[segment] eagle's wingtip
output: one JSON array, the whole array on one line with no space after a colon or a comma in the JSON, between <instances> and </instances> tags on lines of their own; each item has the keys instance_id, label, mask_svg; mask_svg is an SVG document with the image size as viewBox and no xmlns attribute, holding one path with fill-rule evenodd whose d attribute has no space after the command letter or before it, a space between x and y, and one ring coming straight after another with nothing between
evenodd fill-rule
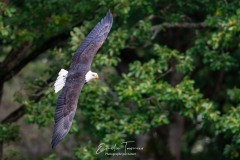
<instances>
[{"instance_id":1,"label":"eagle's wingtip","mask_svg":"<svg viewBox=\"0 0 240 160\"><path fill-rule=\"evenodd\" d=\"M51 145L52 149L55 149L58 143L55 143L52 139Z\"/></svg>"},{"instance_id":2,"label":"eagle's wingtip","mask_svg":"<svg viewBox=\"0 0 240 160\"><path fill-rule=\"evenodd\" d=\"M112 24L113 20L113 17L111 12L110 9L109 9L106 15L106 16L108 23Z\"/></svg>"}]
</instances>

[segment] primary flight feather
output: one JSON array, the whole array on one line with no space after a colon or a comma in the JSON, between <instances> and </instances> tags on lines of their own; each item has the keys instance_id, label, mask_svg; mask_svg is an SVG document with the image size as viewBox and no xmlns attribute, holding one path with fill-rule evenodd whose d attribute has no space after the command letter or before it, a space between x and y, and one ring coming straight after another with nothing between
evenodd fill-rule
<instances>
[{"instance_id":1,"label":"primary flight feather","mask_svg":"<svg viewBox=\"0 0 240 160\"><path fill-rule=\"evenodd\" d=\"M83 41L73 57L72 60L69 71L62 69L61 70L58 75L59 75L54 85L55 92L62 90L61 94L59 96L57 101L54 120L55 120L54 129L52 139L52 148L56 147L56 146L68 133L70 129L77 107L78 100L81 90L85 83L95 78L98 78L98 74L90 70L93 58L98 50L102 45L106 38L112 26L113 18L110 10L106 15L93 29Z\"/></svg>"}]
</instances>

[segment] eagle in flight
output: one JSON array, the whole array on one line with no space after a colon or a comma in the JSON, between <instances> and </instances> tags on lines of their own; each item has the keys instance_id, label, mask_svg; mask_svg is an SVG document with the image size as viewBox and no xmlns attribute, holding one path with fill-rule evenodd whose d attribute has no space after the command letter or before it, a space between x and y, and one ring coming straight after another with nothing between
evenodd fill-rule
<instances>
[{"instance_id":1,"label":"eagle in flight","mask_svg":"<svg viewBox=\"0 0 240 160\"><path fill-rule=\"evenodd\" d=\"M93 29L83 41L80 46L77 50L72 59L69 71L62 69L60 71L57 79L54 85L54 89L56 93L62 89L61 93L58 98L56 105L54 120L55 120L54 129L52 139L52 148L55 148L58 143L67 135L70 129L72 122L74 116L76 111L79 97L82 89L85 83L93 79L98 78L98 74L90 70L92 61L96 53L103 43L107 37L110 30L112 26L113 18L110 10L106 15Z\"/></svg>"}]
</instances>

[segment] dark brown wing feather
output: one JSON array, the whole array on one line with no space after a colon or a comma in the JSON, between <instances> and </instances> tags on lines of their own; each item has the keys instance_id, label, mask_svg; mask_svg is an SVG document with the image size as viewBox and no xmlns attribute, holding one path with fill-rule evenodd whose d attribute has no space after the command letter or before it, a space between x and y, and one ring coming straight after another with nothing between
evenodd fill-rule
<instances>
[{"instance_id":1,"label":"dark brown wing feather","mask_svg":"<svg viewBox=\"0 0 240 160\"><path fill-rule=\"evenodd\" d=\"M100 21L88 35L84 40L74 55L72 59L70 70L78 71L79 67L86 67L86 69L90 69L91 64L94 56L98 50L100 48L107 37L108 34L112 26L113 18L111 12L109 11L105 17Z\"/></svg>"},{"instance_id":2,"label":"dark brown wing feather","mask_svg":"<svg viewBox=\"0 0 240 160\"><path fill-rule=\"evenodd\" d=\"M77 108L78 99L82 88L85 83L85 75L90 69L93 58L97 51L101 46L105 40L111 28L112 24L112 16L109 10L107 14L94 28L84 40L76 52L72 59L71 67L70 67L66 81L65 85L63 88L61 93L58 98L56 106L55 117L55 121L53 134L52 141L52 148L56 147L56 146L68 133L70 129L72 122L74 116Z\"/></svg>"},{"instance_id":3,"label":"dark brown wing feather","mask_svg":"<svg viewBox=\"0 0 240 160\"><path fill-rule=\"evenodd\" d=\"M76 74L72 75L68 75L65 86L63 88L61 93L58 98L56 106L54 121L55 120L53 135L52 138L52 148L54 148L68 133L70 129L74 115L75 115L76 110L79 96L84 83L81 83L84 81L84 77L80 74Z\"/></svg>"}]
</instances>

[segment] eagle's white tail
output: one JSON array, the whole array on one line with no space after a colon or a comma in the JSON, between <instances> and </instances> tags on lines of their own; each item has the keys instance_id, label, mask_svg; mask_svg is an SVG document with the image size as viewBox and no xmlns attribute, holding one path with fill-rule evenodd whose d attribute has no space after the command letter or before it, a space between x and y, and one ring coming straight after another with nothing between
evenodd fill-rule
<instances>
[{"instance_id":1,"label":"eagle's white tail","mask_svg":"<svg viewBox=\"0 0 240 160\"><path fill-rule=\"evenodd\" d=\"M59 73L58 72L59 77L58 75L56 82L55 80L54 88L55 92L56 93L62 89L64 87L66 80L68 72L67 70L61 69Z\"/></svg>"}]
</instances>

